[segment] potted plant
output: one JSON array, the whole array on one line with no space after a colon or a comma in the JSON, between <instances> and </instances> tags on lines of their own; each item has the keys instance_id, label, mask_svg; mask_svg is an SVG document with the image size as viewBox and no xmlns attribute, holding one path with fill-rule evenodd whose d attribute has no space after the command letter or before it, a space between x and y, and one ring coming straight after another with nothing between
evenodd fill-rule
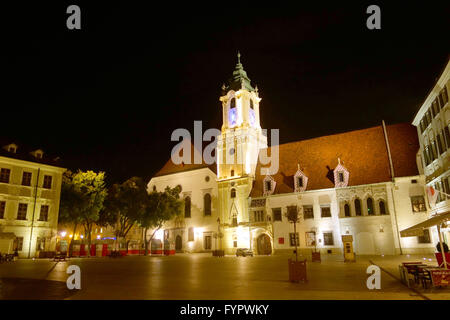
<instances>
[{"instance_id":1,"label":"potted plant","mask_svg":"<svg viewBox=\"0 0 450 320\"><path fill-rule=\"evenodd\" d=\"M294 228L295 260L291 259L288 260L289 274L289 280L292 282L307 281L306 274L306 258L302 261L298 261L298 239L296 229L296 225L299 221L298 207L295 205L292 206L288 206L286 216L289 222L293 224Z\"/></svg>"}]
</instances>

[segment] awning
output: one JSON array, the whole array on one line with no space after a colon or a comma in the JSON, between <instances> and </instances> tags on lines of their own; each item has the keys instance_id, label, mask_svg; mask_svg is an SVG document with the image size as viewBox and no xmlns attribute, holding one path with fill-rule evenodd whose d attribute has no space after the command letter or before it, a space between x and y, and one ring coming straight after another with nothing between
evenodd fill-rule
<instances>
[{"instance_id":1,"label":"awning","mask_svg":"<svg viewBox=\"0 0 450 320\"><path fill-rule=\"evenodd\" d=\"M434 216L431 218L425 221L406 229L400 232L401 237L422 236L423 234L423 229L429 228L434 226L439 225L443 222L448 221L450 221L450 212L445 213Z\"/></svg>"}]
</instances>

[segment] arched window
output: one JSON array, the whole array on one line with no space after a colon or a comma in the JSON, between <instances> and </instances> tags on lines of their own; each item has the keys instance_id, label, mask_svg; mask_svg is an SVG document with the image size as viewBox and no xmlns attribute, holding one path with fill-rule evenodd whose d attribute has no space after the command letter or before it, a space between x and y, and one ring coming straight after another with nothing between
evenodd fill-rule
<instances>
[{"instance_id":1,"label":"arched window","mask_svg":"<svg viewBox=\"0 0 450 320\"><path fill-rule=\"evenodd\" d=\"M254 109L254 106L253 101L254 100L250 99L250 108L253 109Z\"/></svg>"},{"instance_id":2,"label":"arched window","mask_svg":"<svg viewBox=\"0 0 450 320\"><path fill-rule=\"evenodd\" d=\"M367 207L368 215L373 215L375 214L373 204L373 199L369 197L366 202L367 202Z\"/></svg>"},{"instance_id":3,"label":"arched window","mask_svg":"<svg viewBox=\"0 0 450 320\"><path fill-rule=\"evenodd\" d=\"M211 214L211 195L208 193L207 192L204 196L204 215L206 216L210 216Z\"/></svg>"},{"instance_id":4,"label":"arched window","mask_svg":"<svg viewBox=\"0 0 450 320\"><path fill-rule=\"evenodd\" d=\"M355 212L356 216L361 216L361 200L357 198L354 200L355 208Z\"/></svg>"},{"instance_id":5,"label":"arched window","mask_svg":"<svg viewBox=\"0 0 450 320\"><path fill-rule=\"evenodd\" d=\"M345 217L349 217L351 216L350 211L350 207L347 203L344 205L344 209Z\"/></svg>"},{"instance_id":6,"label":"arched window","mask_svg":"<svg viewBox=\"0 0 450 320\"><path fill-rule=\"evenodd\" d=\"M232 188L234 189L231 189L231 198L235 198L236 196L236 189Z\"/></svg>"},{"instance_id":7,"label":"arched window","mask_svg":"<svg viewBox=\"0 0 450 320\"><path fill-rule=\"evenodd\" d=\"M380 215L386 215L386 209L385 204L383 200L380 200L379 203L379 207Z\"/></svg>"},{"instance_id":8,"label":"arched window","mask_svg":"<svg viewBox=\"0 0 450 320\"><path fill-rule=\"evenodd\" d=\"M236 103L235 98L232 98L230 104L230 108L235 108L236 107Z\"/></svg>"},{"instance_id":9,"label":"arched window","mask_svg":"<svg viewBox=\"0 0 450 320\"><path fill-rule=\"evenodd\" d=\"M188 195L187 198L186 196L184 200L185 202L185 216L186 218L190 218L191 216L191 199Z\"/></svg>"}]
</instances>

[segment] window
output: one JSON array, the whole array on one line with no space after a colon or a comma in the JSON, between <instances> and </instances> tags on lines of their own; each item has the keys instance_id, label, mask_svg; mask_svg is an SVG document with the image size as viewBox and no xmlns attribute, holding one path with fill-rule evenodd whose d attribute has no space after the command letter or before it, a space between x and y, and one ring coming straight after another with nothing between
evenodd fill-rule
<instances>
[{"instance_id":1,"label":"window","mask_svg":"<svg viewBox=\"0 0 450 320\"><path fill-rule=\"evenodd\" d=\"M443 100L444 105L448 102L448 98L447 89L444 85L444 87L441 92Z\"/></svg>"},{"instance_id":2,"label":"window","mask_svg":"<svg viewBox=\"0 0 450 320\"><path fill-rule=\"evenodd\" d=\"M10 169L2 168L1 167L0 174L0 182L5 183L9 183L10 173Z\"/></svg>"},{"instance_id":3,"label":"window","mask_svg":"<svg viewBox=\"0 0 450 320\"><path fill-rule=\"evenodd\" d=\"M185 200L185 218L190 218L191 216L191 198L188 196L186 196L184 202Z\"/></svg>"},{"instance_id":4,"label":"window","mask_svg":"<svg viewBox=\"0 0 450 320\"><path fill-rule=\"evenodd\" d=\"M443 147L443 144L441 139L441 135L439 134L437 134L436 141L437 141L437 145L439 153L440 154L441 154L445 151Z\"/></svg>"},{"instance_id":5,"label":"window","mask_svg":"<svg viewBox=\"0 0 450 320\"><path fill-rule=\"evenodd\" d=\"M231 170L231 171L230 175L233 176L234 176L234 170Z\"/></svg>"},{"instance_id":6,"label":"window","mask_svg":"<svg viewBox=\"0 0 450 320\"><path fill-rule=\"evenodd\" d=\"M380 200L379 203L379 207L380 215L386 215L386 211L385 202L382 200Z\"/></svg>"},{"instance_id":7,"label":"window","mask_svg":"<svg viewBox=\"0 0 450 320\"><path fill-rule=\"evenodd\" d=\"M26 220L27 218L27 211L28 205L23 203L19 203L17 216L17 220Z\"/></svg>"},{"instance_id":8,"label":"window","mask_svg":"<svg viewBox=\"0 0 450 320\"><path fill-rule=\"evenodd\" d=\"M212 240L210 235L206 235L208 236L204 236L204 249L207 250L211 250L211 248Z\"/></svg>"},{"instance_id":9,"label":"window","mask_svg":"<svg viewBox=\"0 0 450 320\"><path fill-rule=\"evenodd\" d=\"M272 211L273 217L273 221L282 221L282 213L281 208L273 208Z\"/></svg>"},{"instance_id":10,"label":"window","mask_svg":"<svg viewBox=\"0 0 450 320\"><path fill-rule=\"evenodd\" d=\"M448 177L444 177L446 178L443 178L443 185L444 191L446 194L450 194L450 189L448 181ZM448 195L447 198L450 198Z\"/></svg>"},{"instance_id":11,"label":"window","mask_svg":"<svg viewBox=\"0 0 450 320\"><path fill-rule=\"evenodd\" d=\"M301 176L299 177L297 177L297 179L298 187L301 188L303 187L303 177Z\"/></svg>"},{"instance_id":12,"label":"window","mask_svg":"<svg viewBox=\"0 0 450 320\"><path fill-rule=\"evenodd\" d=\"M0 201L0 219L4 219L5 213L6 202L4 201Z\"/></svg>"},{"instance_id":13,"label":"window","mask_svg":"<svg viewBox=\"0 0 450 320\"><path fill-rule=\"evenodd\" d=\"M373 202L372 198L368 198L366 202L367 203L367 207L368 215L373 215L375 214L373 206Z\"/></svg>"},{"instance_id":14,"label":"window","mask_svg":"<svg viewBox=\"0 0 450 320\"><path fill-rule=\"evenodd\" d=\"M44 251L45 249L45 238L43 237L37 237L36 246L36 251Z\"/></svg>"},{"instance_id":15,"label":"window","mask_svg":"<svg viewBox=\"0 0 450 320\"><path fill-rule=\"evenodd\" d=\"M234 240L233 243L233 247L236 248L237 248L237 240Z\"/></svg>"},{"instance_id":16,"label":"window","mask_svg":"<svg viewBox=\"0 0 450 320\"><path fill-rule=\"evenodd\" d=\"M429 160L427 151L425 149L423 152L423 157L425 164L425 166L428 166L430 164L430 160Z\"/></svg>"},{"instance_id":17,"label":"window","mask_svg":"<svg viewBox=\"0 0 450 320\"><path fill-rule=\"evenodd\" d=\"M350 217L351 215L350 210L350 206L346 203L344 206L344 211L345 217Z\"/></svg>"},{"instance_id":18,"label":"window","mask_svg":"<svg viewBox=\"0 0 450 320\"><path fill-rule=\"evenodd\" d=\"M305 219L313 219L314 217L313 206L311 205L306 205L308 206L303 206L304 218Z\"/></svg>"},{"instance_id":19,"label":"window","mask_svg":"<svg viewBox=\"0 0 450 320\"><path fill-rule=\"evenodd\" d=\"M236 196L236 189L232 188L231 191L231 198L235 198Z\"/></svg>"},{"instance_id":20,"label":"window","mask_svg":"<svg viewBox=\"0 0 450 320\"><path fill-rule=\"evenodd\" d=\"M444 129L444 135L446 143L447 149L450 148L450 131L447 125Z\"/></svg>"},{"instance_id":21,"label":"window","mask_svg":"<svg viewBox=\"0 0 450 320\"><path fill-rule=\"evenodd\" d=\"M290 246L299 246L299 233L297 232L295 233L291 233L289 234L290 242Z\"/></svg>"},{"instance_id":22,"label":"window","mask_svg":"<svg viewBox=\"0 0 450 320\"><path fill-rule=\"evenodd\" d=\"M194 228L192 227L191 226L188 230L188 241L194 241Z\"/></svg>"},{"instance_id":23,"label":"window","mask_svg":"<svg viewBox=\"0 0 450 320\"><path fill-rule=\"evenodd\" d=\"M260 210L258 211L254 211L254 221L256 222L260 222L264 221L264 211Z\"/></svg>"},{"instance_id":24,"label":"window","mask_svg":"<svg viewBox=\"0 0 450 320\"><path fill-rule=\"evenodd\" d=\"M331 217L331 211L329 206L323 206L325 207L321 207L321 216L322 218L327 217Z\"/></svg>"},{"instance_id":25,"label":"window","mask_svg":"<svg viewBox=\"0 0 450 320\"><path fill-rule=\"evenodd\" d=\"M431 239L429 231L429 229L425 229L423 230L423 234L422 236L418 236L418 243L427 244L427 243L431 243Z\"/></svg>"},{"instance_id":26,"label":"window","mask_svg":"<svg viewBox=\"0 0 450 320\"><path fill-rule=\"evenodd\" d=\"M253 109L254 109L254 106L253 101L254 100L250 99L250 108Z\"/></svg>"},{"instance_id":27,"label":"window","mask_svg":"<svg viewBox=\"0 0 450 320\"><path fill-rule=\"evenodd\" d=\"M361 216L361 200L357 198L354 201L355 208L355 212L356 216Z\"/></svg>"},{"instance_id":28,"label":"window","mask_svg":"<svg viewBox=\"0 0 450 320\"><path fill-rule=\"evenodd\" d=\"M22 251L23 249L23 237L17 237L16 240L16 245L17 251Z\"/></svg>"},{"instance_id":29,"label":"window","mask_svg":"<svg viewBox=\"0 0 450 320\"><path fill-rule=\"evenodd\" d=\"M31 186L31 181L32 173L28 172L23 172L22 181L22 185L25 186Z\"/></svg>"},{"instance_id":30,"label":"window","mask_svg":"<svg viewBox=\"0 0 450 320\"><path fill-rule=\"evenodd\" d=\"M11 146L8 148L8 152L12 153L16 153L17 149L15 148L17 147Z\"/></svg>"},{"instance_id":31,"label":"window","mask_svg":"<svg viewBox=\"0 0 450 320\"><path fill-rule=\"evenodd\" d=\"M272 184L270 180L266 180L268 181L265 181L266 187L266 191L270 192L271 190Z\"/></svg>"},{"instance_id":32,"label":"window","mask_svg":"<svg viewBox=\"0 0 450 320\"><path fill-rule=\"evenodd\" d=\"M48 221L48 217L49 207L48 205L42 205L41 208L40 212L39 221Z\"/></svg>"},{"instance_id":33,"label":"window","mask_svg":"<svg viewBox=\"0 0 450 320\"><path fill-rule=\"evenodd\" d=\"M236 106L236 102L235 98L232 98L230 104L230 108L235 108Z\"/></svg>"},{"instance_id":34,"label":"window","mask_svg":"<svg viewBox=\"0 0 450 320\"><path fill-rule=\"evenodd\" d=\"M232 219L232 226L237 226L238 225L237 216L233 216Z\"/></svg>"},{"instance_id":35,"label":"window","mask_svg":"<svg viewBox=\"0 0 450 320\"><path fill-rule=\"evenodd\" d=\"M413 196L411 197L412 211L415 212L421 212L426 211L426 208L424 196Z\"/></svg>"},{"instance_id":36,"label":"window","mask_svg":"<svg viewBox=\"0 0 450 320\"><path fill-rule=\"evenodd\" d=\"M339 182L344 182L344 173L343 172L339 172L338 174Z\"/></svg>"},{"instance_id":37,"label":"window","mask_svg":"<svg viewBox=\"0 0 450 320\"><path fill-rule=\"evenodd\" d=\"M46 175L45 175L44 176L43 188L50 189L51 189L52 181L52 176Z\"/></svg>"},{"instance_id":38,"label":"window","mask_svg":"<svg viewBox=\"0 0 450 320\"><path fill-rule=\"evenodd\" d=\"M211 216L211 195L208 193L207 192L204 196L204 215L207 216Z\"/></svg>"},{"instance_id":39,"label":"window","mask_svg":"<svg viewBox=\"0 0 450 320\"><path fill-rule=\"evenodd\" d=\"M323 235L324 241L324 245L325 245L329 246L334 245L333 234L332 232L324 232Z\"/></svg>"}]
</instances>

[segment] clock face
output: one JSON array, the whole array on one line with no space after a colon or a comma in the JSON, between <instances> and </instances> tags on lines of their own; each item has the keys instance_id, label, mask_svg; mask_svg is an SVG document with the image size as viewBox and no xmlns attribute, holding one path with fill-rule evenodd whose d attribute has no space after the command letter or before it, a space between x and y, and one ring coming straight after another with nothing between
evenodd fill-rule
<instances>
[{"instance_id":1,"label":"clock face","mask_svg":"<svg viewBox=\"0 0 450 320\"><path fill-rule=\"evenodd\" d=\"M249 117L250 123L253 127L255 124L255 114L253 109L250 109L249 112Z\"/></svg>"},{"instance_id":2,"label":"clock face","mask_svg":"<svg viewBox=\"0 0 450 320\"><path fill-rule=\"evenodd\" d=\"M237 109L235 108L231 108L229 111L229 122L230 126L235 126L237 123Z\"/></svg>"}]
</instances>

